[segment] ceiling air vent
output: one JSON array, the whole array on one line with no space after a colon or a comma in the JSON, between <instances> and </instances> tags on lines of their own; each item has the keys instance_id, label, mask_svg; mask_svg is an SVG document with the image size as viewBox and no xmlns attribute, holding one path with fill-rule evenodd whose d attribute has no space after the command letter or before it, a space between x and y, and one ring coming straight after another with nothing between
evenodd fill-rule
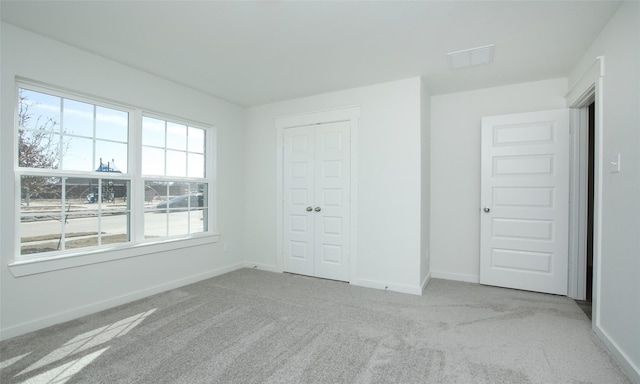
<instances>
[{"instance_id":1,"label":"ceiling air vent","mask_svg":"<svg viewBox=\"0 0 640 384\"><path fill-rule=\"evenodd\" d=\"M489 45L453 52L447 53L450 65L454 69L458 69L490 63L493 59L494 53L494 44Z\"/></svg>"}]
</instances>

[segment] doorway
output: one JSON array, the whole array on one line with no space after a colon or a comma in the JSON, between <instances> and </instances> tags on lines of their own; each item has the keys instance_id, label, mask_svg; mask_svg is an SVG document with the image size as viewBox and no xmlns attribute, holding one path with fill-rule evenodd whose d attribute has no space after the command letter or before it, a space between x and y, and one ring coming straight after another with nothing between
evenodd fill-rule
<instances>
[{"instance_id":1,"label":"doorway","mask_svg":"<svg viewBox=\"0 0 640 384\"><path fill-rule=\"evenodd\" d=\"M575 301L579 306L590 319L592 318L593 282L593 278L594 270L593 266L594 254L594 223L595 163L595 103L591 102L586 108L587 115L586 140L586 165L586 205L584 206L586 221L586 232L584 241L585 245L585 265L584 300L578 299Z\"/></svg>"}]
</instances>

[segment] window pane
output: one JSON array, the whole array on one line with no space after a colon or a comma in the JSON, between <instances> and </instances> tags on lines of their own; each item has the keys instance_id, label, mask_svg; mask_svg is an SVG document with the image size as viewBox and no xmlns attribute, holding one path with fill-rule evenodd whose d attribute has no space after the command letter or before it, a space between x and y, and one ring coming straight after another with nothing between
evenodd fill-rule
<instances>
[{"instance_id":1,"label":"window pane","mask_svg":"<svg viewBox=\"0 0 640 384\"><path fill-rule=\"evenodd\" d=\"M202 195L203 197L203 207L207 207L209 206L208 199L208 184L204 183L198 183L198 193Z\"/></svg>"},{"instance_id":2,"label":"window pane","mask_svg":"<svg viewBox=\"0 0 640 384\"><path fill-rule=\"evenodd\" d=\"M182 177L186 177L186 152L182 152L170 150L167 150L167 167L166 175L169 176Z\"/></svg>"},{"instance_id":3,"label":"window pane","mask_svg":"<svg viewBox=\"0 0 640 384\"><path fill-rule=\"evenodd\" d=\"M93 137L94 106L91 104L80 102L72 100L64 99L63 104L63 127L62 129L65 134L70 134L88 137Z\"/></svg>"},{"instance_id":4,"label":"window pane","mask_svg":"<svg viewBox=\"0 0 640 384\"><path fill-rule=\"evenodd\" d=\"M62 169L67 170L83 171L90 172L95 171L93 160L93 139L85 138L64 136L65 141L63 151Z\"/></svg>"},{"instance_id":5,"label":"window pane","mask_svg":"<svg viewBox=\"0 0 640 384\"><path fill-rule=\"evenodd\" d=\"M48 211L42 211L39 212L31 211L29 215L22 215L20 227L21 239L21 255L55 251L60 250L62 245L60 242L61 239L62 221L60 212Z\"/></svg>"},{"instance_id":6,"label":"window pane","mask_svg":"<svg viewBox=\"0 0 640 384\"><path fill-rule=\"evenodd\" d=\"M87 210L91 210L92 211L96 209L95 207L86 207L84 205L96 203L98 200L99 180L94 178L65 178L65 191L66 205L65 212L75 212Z\"/></svg>"},{"instance_id":7,"label":"window pane","mask_svg":"<svg viewBox=\"0 0 640 384\"><path fill-rule=\"evenodd\" d=\"M154 208L159 202L164 201L168 199L168 183L152 181L145 181L145 207L149 209Z\"/></svg>"},{"instance_id":8,"label":"window pane","mask_svg":"<svg viewBox=\"0 0 640 384\"><path fill-rule=\"evenodd\" d=\"M187 177L194 177L205 178L205 170L204 155L199 154L189 153L188 156L188 164Z\"/></svg>"},{"instance_id":9,"label":"window pane","mask_svg":"<svg viewBox=\"0 0 640 384\"><path fill-rule=\"evenodd\" d=\"M129 113L103 107L97 106L96 109L96 137L99 138L116 141L126 142L128 138L128 114Z\"/></svg>"},{"instance_id":10,"label":"window pane","mask_svg":"<svg viewBox=\"0 0 640 384\"><path fill-rule=\"evenodd\" d=\"M105 214L115 210L122 211L129 209L129 180L123 180L96 179L86 178L67 178L65 181L65 189L66 205L72 204L70 208L65 208L68 212L71 208L74 212L80 210L97 210L97 208L90 206L83 206L81 205L101 203L103 212Z\"/></svg>"},{"instance_id":11,"label":"window pane","mask_svg":"<svg viewBox=\"0 0 640 384\"><path fill-rule=\"evenodd\" d=\"M33 131L20 129L18 132L18 153L19 167L34 168L58 168L60 160L59 156L60 152L60 135L44 131Z\"/></svg>"},{"instance_id":12,"label":"window pane","mask_svg":"<svg viewBox=\"0 0 640 384\"><path fill-rule=\"evenodd\" d=\"M208 217L209 209L206 207L209 207L208 194L208 184L204 183L199 183L198 186L199 193L202 195L202 206L203 208L201 212L201 226L196 226L192 232L197 232L201 231L203 232L208 231Z\"/></svg>"},{"instance_id":13,"label":"window pane","mask_svg":"<svg viewBox=\"0 0 640 384\"><path fill-rule=\"evenodd\" d=\"M59 132L60 128L60 118L61 98L46 94L25 89L19 89L18 123L20 127Z\"/></svg>"},{"instance_id":14,"label":"window pane","mask_svg":"<svg viewBox=\"0 0 640 384\"><path fill-rule=\"evenodd\" d=\"M42 210L46 212L53 211L60 212L61 206L61 179L56 177L34 176L22 176L20 181L21 197L21 209L23 213L35 210L37 211Z\"/></svg>"},{"instance_id":15,"label":"window pane","mask_svg":"<svg viewBox=\"0 0 640 384\"><path fill-rule=\"evenodd\" d=\"M167 125L167 148L175 149L180 150L186 150L187 130L187 126L168 122Z\"/></svg>"},{"instance_id":16,"label":"window pane","mask_svg":"<svg viewBox=\"0 0 640 384\"><path fill-rule=\"evenodd\" d=\"M167 236L167 224L166 201L170 199L170 192L173 183L150 181L145 181L145 198L146 202L145 206L144 223L144 238L147 239Z\"/></svg>"},{"instance_id":17,"label":"window pane","mask_svg":"<svg viewBox=\"0 0 640 384\"><path fill-rule=\"evenodd\" d=\"M115 210L103 216L101 223L101 245L110 244L121 243L130 241L130 235L128 232L130 216L128 211Z\"/></svg>"},{"instance_id":18,"label":"window pane","mask_svg":"<svg viewBox=\"0 0 640 384\"><path fill-rule=\"evenodd\" d=\"M124 144L100 140L96 140L96 155L95 159L98 166L96 169L102 172L106 172L127 173L127 144Z\"/></svg>"},{"instance_id":19,"label":"window pane","mask_svg":"<svg viewBox=\"0 0 640 384\"><path fill-rule=\"evenodd\" d=\"M20 101L18 118L21 124L31 129L19 129L19 166L25 168L50 168L76 171L95 172L100 165L100 157L108 164L117 158L119 171L127 172L128 164L128 112L97 106L91 103L57 97L20 88ZM113 141L101 140L96 141L96 131L101 138L113 138ZM55 127L55 132L44 131L42 127ZM57 127L63 124L62 131ZM62 113L63 120L59 121Z\"/></svg>"},{"instance_id":20,"label":"window pane","mask_svg":"<svg viewBox=\"0 0 640 384\"><path fill-rule=\"evenodd\" d=\"M145 194L147 202L145 206L145 238L184 235L206 231L208 227L207 210L207 193L208 187L206 183L195 183L147 181L145 185Z\"/></svg>"},{"instance_id":21,"label":"window pane","mask_svg":"<svg viewBox=\"0 0 640 384\"><path fill-rule=\"evenodd\" d=\"M207 210L200 208L189 212L190 213L189 224L190 233L198 233L206 231L206 222L203 218Z\"/></svg>"},{"instance_id":22,"label":"window pane","mask_svg":"<svg viewBox=\"0 0 640 384\"><path fill-rule=\"evenodd\" d=\"M20 180L21 200L21 222L20 226L21 240L21 254L39 253L58 250L62 224L61 179L53 177L31 176L22 176Z\"/></svg>"},{"instance_id":23,"label":"window pane","mask_svg":"<svg viewBox=\"0 0 640 384\"><path fill-rule=\"evenodd\" d=\"M202 129L191 127L189 127L188 136L188 151L193 152L204 153L205 143L205 131Z\"/></svg>"},{"instance_id":24,"label":"window pane","mask_svg":"<svg viewBox=\"0 0 640 384\"><path fill-rule=\"evenodd\" d=\"M143 145L161 147L165 148L165 123L164 121L147 117L143 117L142 127L143 133Z\"/></svg>"},{"instance_id":25,"label":"window pane","mask_svg":"<svg viewBox=\"0 0 640 384\"><path fill-rule=\"evenodd\" d=\"M115 210L121 211L130 209L130 182L127 180L106 180L102 179L103 197L103 201L111 202L111 207Z\"/></svg>"},{"instance_id":26,"label":"window pane","mask_svg":"<svg viewBox=\"0 0 640 384\"><path fill-rule=\"evenodd\" d=\"M167 236L167 222L168 216L165 212L157 211L151 211L145 212L144 219L144 238L147 239L152 238L163 237Z\"/></svg>"},{"instance_id":27,"label":"window pane","mask_svg":"<svg viewBox=\"0 0 640 384\"><path fill-rule=\"evenodd\" d=\"M65 235L65 249L89 247L108 244L126 242L130 240L129 225L129 181L88 178L66 178L65 183L65 195L66 199L65 210L66 217L64 229Z\"/></svg>"},{"instance_id":28,"label":"window pane","mask_svg":"<svg viewBox=\"0 0 640 384\"><path fill-rule=\"evenodd\" d=\"M149 147L142 147L142 175L154 175L161 176L165 174L165 151L162 149L153 148Z\"/></svg>"},{"instance_id":29,"label":"window pane","mask_svg":"<svg viewBox=\"0 0 640 384\"><path fill-rule=\"evenodd\" d=\"M189 233L188 229L188 225L189 211L181 211L179 212L174 212L168 215L168 236L185 235Z\"/></svg>"},{"instance_id":30,"label":"window pane","mask_svg":"<svg viewBox=\"0 0 640 384\"><path fill-rule=\"evenodd\" d=\"M98 211L91 211L79 212L75 212L67 213L64 227L65 237L65 249L71 249L98 246L100 234L98 229L99 223Z\"/></svg>"}]
</instances>

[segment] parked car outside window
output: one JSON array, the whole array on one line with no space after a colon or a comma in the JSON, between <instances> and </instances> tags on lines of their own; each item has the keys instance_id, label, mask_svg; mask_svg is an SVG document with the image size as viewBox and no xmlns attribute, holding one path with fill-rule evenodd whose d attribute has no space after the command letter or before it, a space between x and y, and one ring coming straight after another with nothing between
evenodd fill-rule
<instances>
[{"instance_id":1,"label":"parked car outside window","mask_svg":"<svg viewBox=\"0 0 640 384\"><path fill-rule=\"evenodd\" d=\"M203 207L203 195L180 195L165 201L163 201L157 204L156 208L162 209L173 208L185 208L189 207L194 208Z\"/></svg>"}]
</instances>

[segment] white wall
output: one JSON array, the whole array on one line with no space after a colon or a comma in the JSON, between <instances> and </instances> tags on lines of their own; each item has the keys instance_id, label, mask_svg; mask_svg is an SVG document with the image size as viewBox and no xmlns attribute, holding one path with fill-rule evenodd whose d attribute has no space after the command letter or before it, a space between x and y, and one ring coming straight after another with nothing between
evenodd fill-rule
<instances>
[{"instance_id":1,"label":"white wall","mask_svg":"<svg viewBox=\"0 0 640 384\"><path fill-rule=\"evenodd\" d=\"M246 245L245 252L247 264L278 271L278 256L276 252L276 142L275 117L357 105L361 108L358 138L358 188L357 278L350 283L405 292L420 293L421 181L421 148L420 99L422 83L420 77L265 105L248 109L246 145Z\"/></svg>"},{"instance_id":2,"label":"white wall","mask_svg":"<svg viewBox=\"0 0 640 384\"><path fill-rule=\"evenodd\" d=\"M640 2L625 2L585 54L570 76L570 84L576 83L599 55L604 57L605 73L600 96L603 106L601 127L603 140L599 147L603 156L603 171L601 181L601 227L600 254L595 257L600 259L599 277L600 294L596 293L595 318L594 328L618 357L635 382L640 383ZM621 153L621 173L610 173L608 167L611 155Z\"/></svg>"},{"instance_id":3,"label":"white wall","mask_svg":"<svg viewBox=\"0 0 640 384\"><path fill-rule=\"evenodd\" d=\"M72 318L233 269L241 266L241 242L243 238L244 178L238 176L244 174L244 109L142 72L3 23L1 27L1 114L0 171L1 189L0 212L2 231L0 242L1 336L5 338ZM16 228L13 164L13 127L15 84L15 76L19 76L101 98L113 100L169 115L216 126L218 147L217 185L218 189L218 229L221 234L220 242L188 248L16 278L6 266L13 261L16 252L13 240L17 234ZM222 252L222 245L228 241L229 252Z\"/></svg>"},{"instance_id":4,"label":"white wall","mask_svg":"<svg viewBox=\"0 0 640 384\"><path fill-rule=\"evenodd\" d=\"M566 79L555 79L458 93L433 96L431 100L431 229L431 271L432 277L474 282L479 282L480 206L480 140L481 118L485 116L517 113L560 108L565 108Z\"/></svg>"}]
</instances>

